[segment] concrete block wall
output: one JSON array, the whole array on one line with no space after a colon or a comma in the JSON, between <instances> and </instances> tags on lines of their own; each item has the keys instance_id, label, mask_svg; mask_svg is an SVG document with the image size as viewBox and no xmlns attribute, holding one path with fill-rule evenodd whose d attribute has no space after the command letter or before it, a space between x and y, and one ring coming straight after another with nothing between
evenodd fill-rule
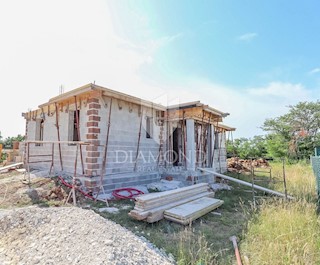
<instances>
[{"instance_id":1,"label":"concrete block wall","mask_svg":"<svg viewBox=\"0 0 320 265\"><path fill-rule=\"evenodd\" d=\"M96 190L100 185L100 174L104 174L102 186L103 185L105 191L109 191L115 188L126 187L134 185L150 183L159 180L160 176L157 170L157 158L159 154L159 148L161 129L155 122L156 117L155 110L151 108L142 107L142 122L139 149L136 170L134 173L141 118L141 106L124 101L118 100L113 98L111 104L111 99L107 97L91 99L93 104L88 106L87 141L91 142L97 146L87 146L87 154L86 161L87 167L86 174L87 178L83 180L87 188L91 190ZM153 117L152 133L152 138L146 138L146 117ZM104 173L102 170L105 145L107 140L107 136L109 120L110 105L111 105L110 126L109 131L106 162Z\"/></svg>"},{"instance_id":2,"label":"concrete block wall","mask_svg":"<svg viewBox=\"0 0 320 265\"><path fill-rule=\"evenodd\" d=\"M109 138L106 167L104 173L109 176L104 178L104 185L122 186L126 183L115 183L118 181L124 181L125 178L116 177L125 175L133 177L132 181L142 181L147 182L159 178L159 174L155 176L154 172L159 172L158 164L159 146L162 142L162 152L166 154L166 122L161 126L156 120L156 110L150 107L142 107L141 113L141 106L121 100L113 99L112 104ZM80 111L80 137L82 141L89 142L93 145L82 147L82 153L83 157L85 178L83 180L87 187L96 187L99 182L99 177L102 172L102 166L104 150L104 146L106 142L108 125L109 110L111 99L107 97L92 97L78 104ZM76 150L76 145L61 144L61 149L64 173L65 172L73 176ZM68 108L59 109L60 141L69 141L69 110L75 110L75 104L69 104ZM58 141L56 123L56 114L53 110L51 114L45 113L44 130L44 141ZM225 172L227 168L226 158L225 137L221 134L222 139L219 159L219 149L214 151L214 169L219 172ZM44 144L37 146L34 144L30 144L30 154L51 154L52 150L52 144ZM35 140L36 134L36 120L32 119L26 122L26 130L27 140ZM54 150L54 171L61 171L59 151L57 143ZM147 117L153 118L151 138L146 138ZM35 164L31 164L31 168L38 168L49 169L50 163L39 162ZM136 168L136 172L134 172L140 126L141 116L142 114L142 121L139 150ZM82 168L79 151L78 155L77 174L82 175ZM52 157L43 157L31 158L30 161L50 160Z\"/></svg>"},{"instance_id":3,"label":"concrete block wall","mask_svg":"<svg viewBox=\"0 0 320 265\"><path fill-rule=\"evenodd\" d=\"M133 172L136 158L141 117L141 107L121 100L113 99L112 104L110 127L106 168L106 174L117 174L127 172ZM156 110L152 109L153 108L142 107L142 122L139 148L136 168L136 172L147 172L157 170L157 158L159 154L160 132L161 127L156 124ZM101 145L105 145L106 141L110 102L110 98L104 98L103 104L106 103L107 107L102 107L99 113L101 119L100 122L100 129L99 140ZM152 132L152 138L146 138L147 117L153 117ZM102 155L99 161L102 162Z\"/></svg>"},{"instance_id":4,"label":"concrete block wall","mask_svg":"<svg viewBox=\"0 0 320 265\"><path fill-rule=\"evenodd\" d=\"M105 174L119 174L127 172L133 172L136 158L140 124L141 117L140 112L142 107L123 101L113 99L112 106L107 160ZM103 160L104 146L106 142L110 102L110 98L99 98L93 97L84 102L78 103L80 128L80 139L85 142L89 142L93 145L87 146L82 146L82 151L85 175L89 180L101 175L101 168ZM155 122L156 118L155 110L151 108L143 107L140 142L137 163L136 172L153 172L157 170L161 127ZM76 151L76 145L61 144L61 149L63 164L63 171L70 174L74 173L74 167ZM52 115L44 114L44 122L43 141L58 141L56 122L56 113L53 111ZM69 110L75 110L75 104L69 104L68 109L65 106L59 113L60 141L69 141ZM42 144L38 146L34 144L30 144L30 155L52 154L52 144ZM26 126L27 140L36 140L36 119L40 119L40 116L28 121ZM61 171L60 159L58 145L59 144L55 144L54 153L54 171ZM152 132L152 138L146 138L146 117L153 117ZM51 163L45 162L31 163L31 168L49 169ZM77 174L82 174L82 169L79 150L78 154L77 169ZM29 161L51 160L51 157L32 157ZM163 133L164 129L162 127L162 137L164 138Z\"/></svg>"},{"instance_id":5,"label":"concrete block wall","mask_svg":"<svg viewBox=\"0 0 320 265\"><path fill-rule=\"evenodd\" d=\"M43 141L58 141L58 137L56 125L56 114L54 110L50 115L44 112ZM63 171L73 174L74 170L75 157L76 153L76 145L61 144L61 151L63 163ZM58 110L60 137L60 141L69 141L69 110L75 110L75 104L70 104L68 108L64 107L62 111ZM84 125L87 121L87 116L86 112L88 103L82 101L81 106L78 103L78 108L80 108L79 118L80 130L80 139L85 142L86 128ZM52 144L41 144L43 145L30 144L30 155L52 154ZM36 139L36 120L31 119L27 123L26 130L27 140L31 141ZM61 171L59 151L58 144L54 144L54 166L53 170L57 172ZM29 167L37 169L49 169L51 163L45 162L40 162L38 163L31 163ZM31 157L30 161L52 160L50 156L46 156L44 157ZM78 153L77 174L82 174L82 169L80 157L80 150ZM86 152L85 145L82 149L84 162L85 162ZM40 119L40 117L36 117L36 119Z\"/></svg>"},{"instance_id":6,"label":"concrete block wall","mask_svg":"<svg viewBox=\"0 0 320 265\"><path fill-rule=\"evenodd\" d=\"M214 170L218 172L223 173L227 171L227 160L226 143L225 134L223 133L219 133L218 138L219 136L219 145L221 144L220 148L220 152L218 148L214 150L214 161L213 166Z\"/></svg>"}]
</instances>

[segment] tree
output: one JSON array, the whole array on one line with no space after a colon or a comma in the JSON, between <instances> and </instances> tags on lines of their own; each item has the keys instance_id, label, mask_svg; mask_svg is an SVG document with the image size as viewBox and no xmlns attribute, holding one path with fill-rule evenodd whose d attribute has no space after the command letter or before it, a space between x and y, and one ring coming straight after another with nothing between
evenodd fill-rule
<instances>
[{"instance_id":1,"label":"tree","mask_svg":"<svg viewBox=\"0 0 320 265\"><path fill-rule=\"evenodd\" d=\"M24 141L25 137L19 134L15 137L7 137L4 141L3 139L3 144L4 148L8 149L12 149L13 147L13 142L16 141L20 141L18 142Z\"/></svg>"},{"instance_id":2,"label":"tree","mask_svg":"<svg viewBox=\"0 0 320 265\"><path fill-rule=\"evenodd\" d=\"M266 136L266 147L267 153L269 157L277 158L288 157L289 144L288 141L286 141L282 135L273 133L275 134L270 134Z\"/></svg>"},{"instance_id":3,"label":"tree","mask_svg":"<svg viewBox=\"0 0 320 265\"><path fill-rule=\"evenodd\" d=\"M235 139L234 144L229 141L227 143L227 152L233 156L237 156L244 159L247 158L254 157L256 158L261 157L265 157L267 153L266 142L265 138L262 136L254 136L252 139L248 138L243 138Z\"/></svg>"},{"instance_id":4,"label":"tree","mask_svg":"<svg viewBox=\"0 0 320 265\"><path fill-rule=\"evenodd\" d=\"M308 158L313 152L314 147L320 144L320 137L319 133L320 123L320 101L314 102L301 102L294 106L290 105L288 113L284 115L271 119L267 119L264 123L262 127L263 130L269 132L267 139L267 146L268 152L274 156L287 156L293 158Z\"/></svg>"}]
</instances>

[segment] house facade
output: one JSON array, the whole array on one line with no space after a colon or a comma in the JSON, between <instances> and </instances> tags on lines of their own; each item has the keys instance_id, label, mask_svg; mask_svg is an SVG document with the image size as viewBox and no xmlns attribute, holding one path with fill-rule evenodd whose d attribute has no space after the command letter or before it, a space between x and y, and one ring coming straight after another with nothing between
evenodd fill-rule
<instances>
[{"instance_id":1,"label":"house facade","mask_svg":"<svg viewBox=\"0 0 320 265\"><path fill-rule=\"evenodd\" d=\"M226 132L235 130L220 123L227 114L198 102L193 102L167 107L93 84L89 84L52 98L35 110L23 113L26 123L26 137L25 162L30 168L41 169L49 169L56 174L76 174L82 185L88 189L93 190L99 186L103 186L107 190L139 184L145 184L158 180L163 176L176 174L183 177L199 175L198 167L214 168L218 172L226 172Z\"/></svg>"}]
</instances>

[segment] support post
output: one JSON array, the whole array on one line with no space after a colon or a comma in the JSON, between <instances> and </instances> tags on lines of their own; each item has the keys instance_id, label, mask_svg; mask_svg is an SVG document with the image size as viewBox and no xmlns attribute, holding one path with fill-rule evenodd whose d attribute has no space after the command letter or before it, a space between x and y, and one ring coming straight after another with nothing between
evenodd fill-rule
<instances>
[{"instance_id":1,"label":"support post","mask_svg":"<svg viewBox=\"0 0 320 265\"><path fill-rule=\"evenodd\" d=\"M185 111L183 111L183 118L182 123L183 133L182 131L183 135L183 146L184 162L184 167L187 168L186 152L186 131L185 116Z\"/></svg>"},{"instance_id":2,"label":"support post","mask_svg":"<svg viewBox=\"0 0 320 265\"><path fill-rule=\"evenodd\" d=\"M78 97L74 96L75 101L76 115L76 122L78 137L78 141L81 141L80 134L79 118L78 111L77 98ZM82 151L82 147L80 144L80 155L82 170L82 174L84 174L84 167L83 158Z\"/></svg>"},{"instance_id":3,"label":"support post","mask_svg":"<svg viewBox=\"0 0 320 265\"><path fill-rule=\"evenodd\" d=\"M139 151L141 136L142 123L143 115L143 110L141 105L141 109L140 114L141 115L140 119L140 123L138 136L138 140L136 154L134 168L134 172L136 172L137 166L137 161L139 153Z\"/></svg>"},{"instance_id":4,"label":"support post","mask_svg":"<svg viewBox=\"0 0 320 265\"><path fill-rule=\"evenodd\" d=\"M77 161L79 149L79 144L77 144L76 149L75 161L74 166L74 172L72 184L72 189L73 203L75 207L76 205L76 199L75 188L76 182L77 166ZM81 145L80 146L81 148Z\"/></svg>"},{"instance_id":5,"label":"support post","mask_svg":"<svg viewBox=\"0 0 320 265\"><path fill-rule=\"evenodd\" d=\"M282 159L283 167L283 179L285 194L285 199L286 199L288 198L287 191L286 179L285 170L285 158Z\"/></svg>"},{"instance_id":6,"label":"support post","mask_svg":"<svg viewBox=\"0 0 320 265\"><path fill-rule=\"evenodd\" d=\"M223 131L222 129L220 133L218 133L219 138L220 136L218 155L219 169L219 173L222 173L221 162L221 149L222 143Z\"/></svg>"},{"instance_id":7,"label":"support post","mask_svg":"<svg viewBox=\"0 0 320 265\"><path fill-rule=\"evenodd\" d=\"M50 176L54 165L54 143L52 143L52 148L51 159L51 161L52 159L51 164L49 172L49 176Z\"/></svg>"},{"instance_id":8,"label":"support post","mask_svg":"<svg viewBox=\"0 0 320 265\"><path fill-rule=\"evenodd\" d=\"M55 103L55 107L56 119L56 125L57 131L58 143L59 141L58 145L59 153L60 162L61 170L63 171L62 153L61 152L60 136L60 131L58 112L59 114L58 110L57 103Z\"/></svg>"},{"instance_id":9,"label":"support post","mask_svg":"<svg viewBox=\"0 0 320 265\"><path fill-rule=\"evenodd\" d=\"M211 154L210 167L213 168L214 166L214 160L215 144L215 127L212 123L211 130L212 138L211 145L212 149L211 147Z\"/></svg>"},{"instance_id":10,"label":"support post","mask_svg":"<svg viewBox=\"0 0 320 265\"><path fill-rule=\"evenodd\" d=\"M190 170L195 170L195 151L196 153L195 146L195 123L193 119L187 119L186 122L187 141L187 148L186 146L187 154L186 153L187 161L187 169Z\"/></svg>"}]
</instances>

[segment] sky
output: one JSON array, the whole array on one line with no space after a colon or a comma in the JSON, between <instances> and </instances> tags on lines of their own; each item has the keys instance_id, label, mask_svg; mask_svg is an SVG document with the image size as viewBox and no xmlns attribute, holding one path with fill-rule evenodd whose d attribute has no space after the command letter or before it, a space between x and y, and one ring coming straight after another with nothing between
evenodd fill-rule
<instances>
[{"instance_id":1,"label":"sky","mask_svg":"<svg viewBox=\"0 0 320 265\"><path fill-rule=\"evenodd\" d=\"M276 0L263 1L247 0L131 0L51 0L0 0L0 81L1 85L0 104L0 130L3 137L14 136L25 133L25 122L20 114L34 108L59 94L60 85L66 92L86 84L95 82L96 84L166 105L198 100L222 111L230 113L223 123L237 128L234 137L251 137L265 133L260 128L265 120L285 114L288 110L288 106L296 104L300 101L315 101L319 99L320 85L320 18L318 14L320 1Z\"/></svg>"}]
</instances>

